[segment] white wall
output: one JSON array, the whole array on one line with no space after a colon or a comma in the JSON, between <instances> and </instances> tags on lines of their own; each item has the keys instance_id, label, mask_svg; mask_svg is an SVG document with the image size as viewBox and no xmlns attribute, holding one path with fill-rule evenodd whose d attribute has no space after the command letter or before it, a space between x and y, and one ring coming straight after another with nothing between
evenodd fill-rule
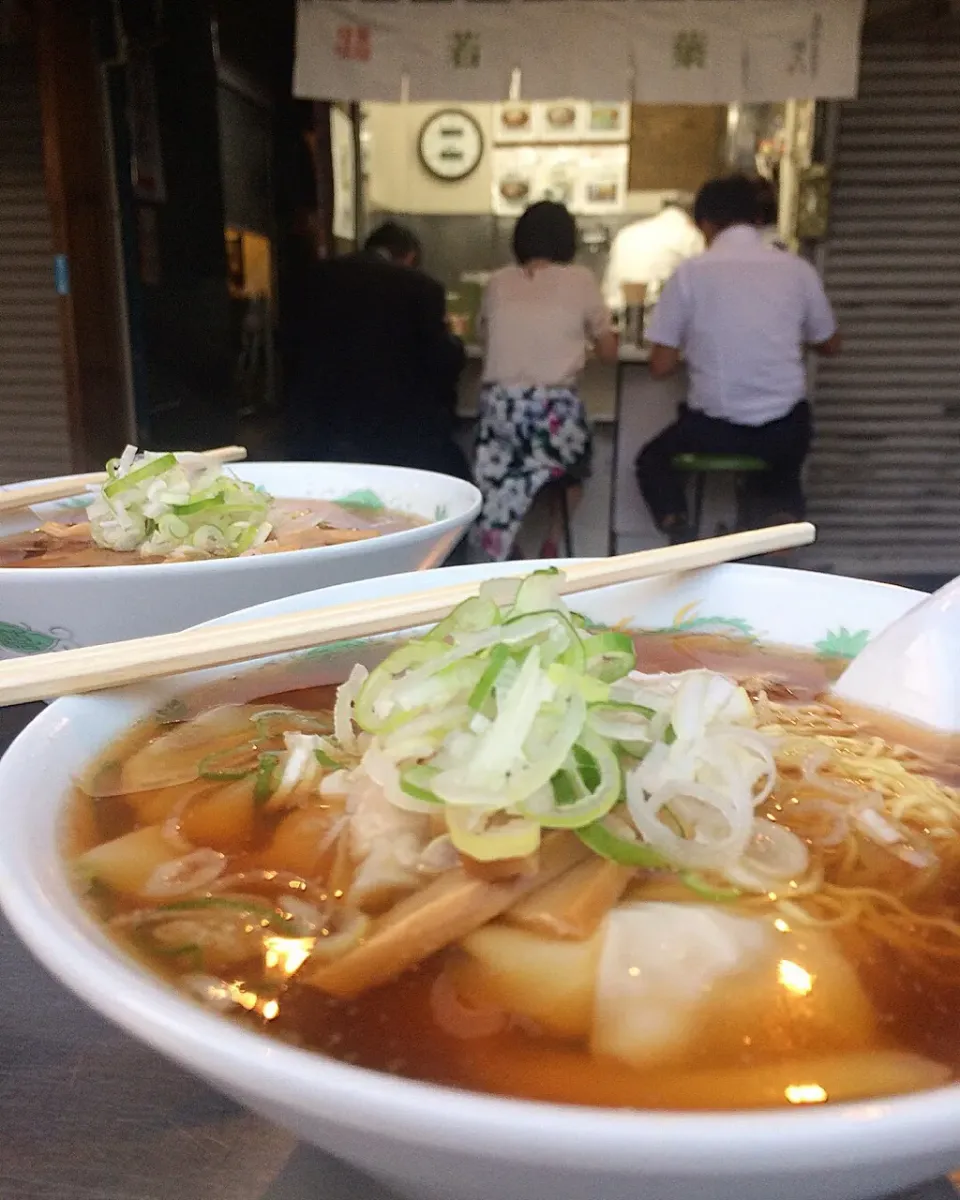
<instances>
[{"instance_id":1,"label":"white wall","mask_svg":"<svg viewBox=\"0 0 960 1200\"><path fill-rule=\"evenodd\" d=\"M364 106L367 115L366 128L370 132L368 206L370 210L422 215L490 215L492 199L492 147L494 106L490 104L457 104L456 108L469 112L478 122L484 135L484 154L479 166L469 178L459 182L445 182L432 177L421 164L418 153L419 133L425 121L443 106L436 103L372 104ZM674 193L647 191L627 193L626 211L639 217L658 212L665 198Z\"/></svg>"},{"instance_id":2,"label":"white wall","mask_svg":"<svg viewBox=\"0 0 960 1200\"><path fill-rule=\"evenodd\" d=\"M457 182L447 182L436 179L423 167L418 154L419 133L425 121L443 106L434 103L409 103L405 104L368 104L365 108L370 135L368 207L372 210L387 210L400 213L431 215L490 214L491 207L492 169L490 155L493 124L493 104L456 104L457 109L469 112L479 123L484 136L484 154L479 166L468 179Z\"/></svg>"}]
</instances>

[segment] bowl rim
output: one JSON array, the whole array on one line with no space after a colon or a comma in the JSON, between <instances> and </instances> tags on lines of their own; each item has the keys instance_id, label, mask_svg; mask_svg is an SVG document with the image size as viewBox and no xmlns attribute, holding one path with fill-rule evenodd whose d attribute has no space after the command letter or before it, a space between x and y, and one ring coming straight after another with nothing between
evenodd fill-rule
<instances>
[{"instance_id":1,"label":"bowl rim","mask_svg":"<svg viewBox=\"0 0 960 1200\"><path fill-rule=\"evenodd\" d=\"M262 1106L274 1100L325 1123L378 1134L405 1144L546 1166L596 1170L598 1158L613 1172L681 1171L693 1178L707 1174L741 1174L771 1167L787 1173L810 1169L812 1153L818 1169L849 1167L859 1154L863 1164L960 1148L960 1083L905 1095L810 1108L707 1111L616 1110L515 1099L399 1077L337 1061L263 1036L208 1012L117 949L78 902L67 911L36 875L0 872L0 899L12 925L32 952L76 994L127 1032L223 1087L255 1095ZM0 773L26 766L62 730L67 707L86 700L74 697L49 706L20 733L7 751ZM818 573L731 563L723 569L755 575L777 571L787 585ZM824 575L865 588L921 594L889 584ZM270 602L208 623L242 619ZM44 940L35 936L38 920L48 933ZM351 589L371 584L369 580L338 586Z\"/></svg>"},{"instance_id":2,"label":"bowl rim","mask_svg":"<svg viewBox=\"0 0 960 1200\"><path fill-rule=\"evenodd\" d=\"M244 558L237 556L200 560L136 564L136 578L150 578L161 569L165 578L178 571L181 575L201 568L218 567L220 571L231 573L237 570L265 569L265 564L272 562L287 564L293 558L308 563L333 557L348 559L371 553L372 549L403 547L429 536L438 538L456 527L469 525L480 511L483 497L474 483L438 472L400 466L339 462L299 462L295 460L246 460L238 464L226 464L230 467L278 468L293 469L298 467L352 469L365 472L448 480L465 489L470 501L461 514L449 516L410 528L380 535L376 538L328 546L312 547ZM23 586L60 579L66 584L89 580L96 582L123 569L125 575L131 564L121 567L116 565L47 568L31 567L0 568L5 586ZM46 477L25 482L37 483L72 478L67 475Z\"/></svg>"}]
</instances>

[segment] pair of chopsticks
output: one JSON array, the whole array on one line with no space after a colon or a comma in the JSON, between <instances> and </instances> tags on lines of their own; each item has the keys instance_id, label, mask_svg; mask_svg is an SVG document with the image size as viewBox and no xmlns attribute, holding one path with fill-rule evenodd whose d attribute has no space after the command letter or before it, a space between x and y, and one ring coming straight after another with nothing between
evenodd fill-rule
<instances>
[{"instance_id":1,"label":"pair of chopsticks","mask_svg":"<svg viewBox=\"0 0 960 1200\"><path fill-rule=\"evenodd\" d=\"M367 637L437 622L459 603L477 593L479 581L398 596L334 605L294 613L24 658L0 663L0 706L100 690L194 670L234 663L257 657L302 650L340 640ZM561 595L661 575L707 567L738 559L808 545L816 539L815 527L808 523L796 523L707 539L691 543L584 562L572 560L555 582Z\"/></svg>"},{"instance_id":2,"label":"pair of chopsticks","mask_svg":"<svg viewBox=\"0 0 960 1200\"><path fill-rule=\"evenodd\" d=\"M74 475L67 478L25 485L14 485L0 490L0 514L31 507L35 505L71 497L83 493L88 487L101 485L109 479L106 471ZM203 452L202 457L225 464L245 460L247 453L246 448L238 446L228 446Z\"/></svg>"}]
</instances>

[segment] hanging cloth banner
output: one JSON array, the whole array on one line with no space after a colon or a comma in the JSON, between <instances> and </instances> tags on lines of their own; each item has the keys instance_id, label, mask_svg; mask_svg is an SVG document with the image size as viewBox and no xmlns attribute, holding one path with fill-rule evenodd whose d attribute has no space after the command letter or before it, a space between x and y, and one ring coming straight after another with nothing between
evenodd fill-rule
<instances>
[{"instance_id":1,"label":"hanging cloth banner","mask_svg":"<svg viewBox=\"0 0 960 1200\"><path fill-rule=\"evenodd\" d=\"M847 47L859 44L862 15L855 6L842 3L809 5L800 0L757 0L750 7L750 22L744 33L745 61L745 96L753 101L778 101L792 98L821 97L841 98L855 95L859 61L850 62Z\"/></svg>"},{"instance_id":2,"label":"hanging cloth banner","mask_svg":"<svg viewBox=\"0 0 960 1200\"><path fill-rule=\"evenodd\" d=\"M413 57L413 41L405 3L342 3L337 0L308 0L298 4L293 92L296 97L348 101L395 101L400 99L408 59Z\"/></svg>"},{"instance_id":3,"label":"hanging cloth banner","mask_svg":"<svg viewBox=\"0 0 960 1200\"><path fill-rule=\"evenodd\" d=\"M739 0L715 0L683 3L678 0L661 0L655 3L638 4L630 33L630 45L635 66L633 99L640 104L671 103L706 104L727 103L744 98L744 56L742 11L747 6Z\"/></svg>"},{"instance_id":4,"label":"hanging cloth banner","mask_svg":"<svg viewBox=\"0 0 960 1200\"><path fill-rule=\"evenodd\" d=\"M446 0L422 0L416 4L406 4L411 31L415 31L415 54L407 58L409 100L431 101L449 98L465 102L505 98L509 95L513 70L517 57L515 51L516 18L509 3L457 3Z\"/></svg>"},{"instance_id":5,"label":"hanging cloth banner","mask_svg":"<svg viewBox=\"0 0 960 1200\"><path fill-rule=\"evenodd\" d=\"M860 36L865 0L299 0L293 94L303 98L363 101L502 101L511 97L511 79L518 70L523 99L550 100L572 96L595 100L704 104L854 97L857 92Z\"/></svg>"},{"instance_id":6,"label":"hanging cloth banner","mask_svg":"<svg viewBox=\"0 0 960 1200\"><path fill-rule=\"evenodd\" d=\"M521 95L526 100L547 101L570 97L599 101L623 101L631 96L633 69L629 31L637 5L631 0L528 0L523 4L511 3L498 5L512 20L512 57L521 74ZM547 33L544 28L545 20L557 25L557 31ZM584 19L583 10L589 6L589 20ZM576 28L576 35L563 33Z\"/></svg>"}]
</instances>

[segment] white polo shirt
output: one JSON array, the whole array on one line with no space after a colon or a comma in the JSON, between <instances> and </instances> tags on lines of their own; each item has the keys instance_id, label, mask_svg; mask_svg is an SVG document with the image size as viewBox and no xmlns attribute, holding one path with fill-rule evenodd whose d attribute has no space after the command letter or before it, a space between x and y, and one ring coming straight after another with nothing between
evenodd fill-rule
<instances>
[{"instance_id":1,"label":"white polo shirt","mask_svg":"<svg viewBox=\"0 0 960 1200\"><path fill-rule=\"evenodd\" d=\"M759 230L742 224L723 231L705 254L681 264L663 290L648 329L649 342L683 350L689 370L688 406L713 417L744 425L761 425L785 416L806 393L805 347L830 340L838 327L815 268L798 256L766 246Z\"/></svg>"}]
</instances>

